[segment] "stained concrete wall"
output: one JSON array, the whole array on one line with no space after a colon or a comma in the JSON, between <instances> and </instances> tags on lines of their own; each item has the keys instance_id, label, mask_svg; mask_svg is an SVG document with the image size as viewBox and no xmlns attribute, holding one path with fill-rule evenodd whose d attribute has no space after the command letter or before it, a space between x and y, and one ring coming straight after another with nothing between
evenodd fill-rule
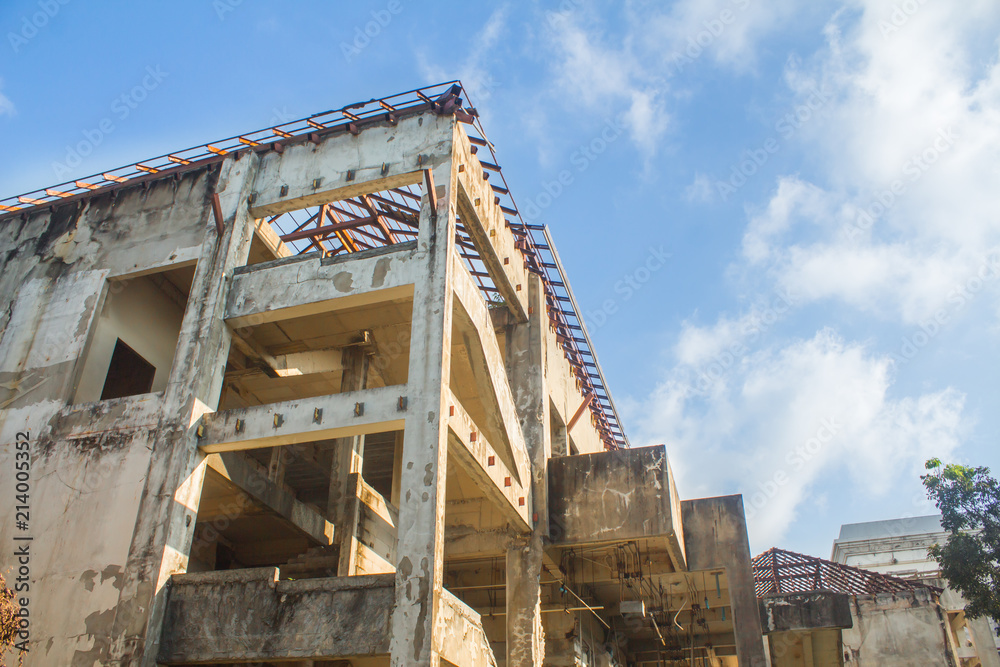
<instances>
[{"instance_id":1,"label":"stained concrete wall","mask_svg":"<svg viewBox=\"0 0 1000 667\"><path fill-rule=\"evenodd\" d=\"M149 184L124 187L86 200L3 217L0 227L0 329L0 455L0 491L11 497L15 433L29 433L31 446L29 529L19 531L10 512L0 524L0 543L11 545L14 537L32 536L30 605L32 652L26 655L25 665L95 665L105 659L115 616L124 619L142 610L117 609L130 543L149 465L151 444L161 430L160 393L77 406L71 403L83 353L93 335L107 279L189 264L198 258L207 227L205 214L214 177L206 168ZM5 548L0 563L5 570L13 564L11 551Z\"/></svg>"},{"instance_id":2,"label":"stained concrete wall","mask_svg":"<svg viewBox=\"0 0 1000 667\"><path fill-rule=\"evenodd\" d=\"M641 537L664 536L676 567L684 570L684 545L679 508L680 503L667 460L665 446L660 446L551 458L548 472L549 490L550 538L556 544L578 544L635 539Z\"/></svg>"},{"instance_id":3,"label":"stained concrete wall","mask_svg":"<svg viewBox=\"0 0 1000 667\"><path fill-rule=\"evenodd\" d=\"M817 591L808 593L792 593L767 597L759 601L761 623L765 634L795 630L810 630L824 628L848 628L852 626L852 620L849 595L824 591Z\"/></svg>"},{"instance_id":4,"label":"stained concrete wall","mask_svg":"<svg viewBox=\"0 0 1000 667\"><path fill-rule=\"evenodd\" d=\"M854 596L852 600L853 627L843 631L844 664L851 667L911 667L916 664L925 667L953 667L956 663L948 645L945 614L928 588L905 592Z\"/></svg>"},{"instance_id":5,"label":"stained concrete wall","mask_svg":"<svg viewBox=\"0 0 1000 667\"><path fill-rule=\"evenodd\" d=\"M277 568L252 569L177 575L171 579L163 638L158 661L168 664L198 662L230 662L260 660L316 659L336 657L384 655L389 653L390 618L394 600L394 578L392 574L285 581L279 581Z\"/></svg>"}]
</instances>

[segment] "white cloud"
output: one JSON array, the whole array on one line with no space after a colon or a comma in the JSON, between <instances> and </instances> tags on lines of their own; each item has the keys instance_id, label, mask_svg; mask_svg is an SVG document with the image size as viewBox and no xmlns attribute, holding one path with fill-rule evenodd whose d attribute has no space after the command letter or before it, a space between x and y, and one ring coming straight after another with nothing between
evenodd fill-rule
<instances>
[{"instance_id":1,"label":"white cloud","mask_svg":"<svg viewBox=\"0 0 1000 667\"><path fill-rule=\"evenodd\" d=\"M808 300L834 300L911 325L926 320L978 271L986 255L1000 246L1000 201L995 194L1000 175L1000 53L993 38L1000 26L1000 4L974 1L958 12L950 4L922 3L914 14L900 14L897 4L870 0L856 3L861 14L837 14L827 27L827 45L809 62L790 61L785 74L789 88L803 99L819 87L831 97L822 110L799 130L796 137L818 171L812 182L793 177L781 178L768 204L750 218L743 244L744 260L770 273L778 284Z\"/></svg>"},{"instance_id":2,"label":"white cloud","mask_svg":"<svg viewBox=\"0 0 1000 667\"><path fill-rule=\"evenodd\" d=\"M664 61L680 68L707 55L714 61L738 70L747 70L756 64L756 47L760 40L784 24L798 8L792 0L772 0L768 2L754 2L750 0L680 0L667 11L645 7L636 11L632 19L636 26L645 26L640 35L650 52L659 51Z\"/></svg>"},{"instance_id":3,"label":"white cloud","mask_svg":"<svg viewBox=\"0 0 1000 667\"><path fill-rule=\"evenodd\" d=\"M765 3L746 0L683 0L668 8L656 3L627 3L624 12L624 28L617 32L608 30L604 21L593 17L584 3L576 3L575 9L546 12L543 17L543 48L552 51L556 90L562 103L568 106L584 106L590 112L623 119L635 146L648 162L658 151L660 143L671 126L670 100L672 78L702 59L740 71L751 69L756 61L756 48L762 39L782 25L798 7L792 0L775 0Z\"/></svg>"},{"instance_id":4,"label":"white cloud","mask_svg":"<svg viewBox=\"0 0 1000 667\"><path fill-rule=\"evenodd\" d=\"M732 336L733 322L721 319L717 327L685 331L677 356L684 359L648 399L630 407L637 432L634 443L666 443L684 498L718 494L728 487L743 493L750 523L751 538L758 549L778 544L824 479L838 472L851 478L852 493L876 499L917 474L923 461L933 455L948 456L959 444L964 397L951 388L914 397L892 398L892 361L861 344L845 342L831 330L822 330L809 340L796 340L782 347L751 352L727 369L728 376L718 390L703 396L690 392L688 362L700 359L691 349L709 349ZM704 337L701 347L693 338Z\"/></svg>"},{"instance_id":5,"label":"white cloud","mask_svg":"<svg viewBox=\"0 0 1000 667\"><path fill-rule=\"evenodd\" d=\"M606 44L603 35L597 31L584 29L575 12L550 12L546 16L551 44L557 55L555 67L556 85L561 95L565 95L573 104L581 104L593 111L612 117L620 117L626 127L635 146L649 159L655 154L660 140L668 127L669 120L664 101L664 86L647 72L643 64L627 47L619 48Z\"/></svg>"}]
</instances>

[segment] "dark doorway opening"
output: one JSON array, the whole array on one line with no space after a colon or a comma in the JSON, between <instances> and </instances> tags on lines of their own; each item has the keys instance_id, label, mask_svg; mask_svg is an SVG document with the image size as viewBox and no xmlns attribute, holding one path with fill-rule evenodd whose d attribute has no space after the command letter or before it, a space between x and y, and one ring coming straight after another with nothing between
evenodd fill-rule
<instances>
[{"instance_id":1,"label":"dark doorway opening","mask_svg":"<svg viewBox=\"0 0 1000 667\"><path fill-rule=\"evenodd\" d=\"M117 398L147 393L151 390L156 370L155 367L120 339L118 339L114 349L103 388L101 400Z\"/></svg>"}]
</instances>

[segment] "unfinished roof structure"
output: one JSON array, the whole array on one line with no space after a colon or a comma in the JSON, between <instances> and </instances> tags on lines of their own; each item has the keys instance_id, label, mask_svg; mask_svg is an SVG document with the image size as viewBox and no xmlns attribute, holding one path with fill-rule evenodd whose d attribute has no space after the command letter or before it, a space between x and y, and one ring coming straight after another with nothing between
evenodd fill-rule
<instances>
[{"instance_id":1,"label":"unfinished roof structure","mask_svg":"<svg viewBox=\"0 0 1000 667\"><path fill-rule=\"evenodd\" d=\"M777 548L773 548L753 558L752 566L757 596L761 598L775 594L798 593L825 591L855 595L910 591L922 588L930 588L940 594L940 589L930 587L918 581L908 580L837 563L823 559Z\"/></svg>"},{"instance_id":2,"label":"unfinished roof structure","mask_svg":"<svg viewBox=\"0 0 1000 667\"><path fill-rule=\"evenodd\" d=\"M789 551L773 548L753 558L753 573L759 602L761 622L772 667L806 667L810 665L841 665L845 667L907 667L914 665L941 667L1000 667L1000 658L990 635L968 624L961 606L948 600L949 592L920 580L904 579Z\"/></svg>"},{"instance_id":3,"label":"unfinished roof structure","mask_svg":"<svg viewBox=\"0 0 1000 667\"><path fill-rule=\"evenodd\" d=\"M0 201L0 390L3 475L29 451L30 520L0 522L0 539L31 543L29 666L34 665L574 665L764 665L742 499L736 496L681 501L662 446L630 449L567 278L546 229L521 221L494 152L458 82L447 82L218 141Z\"/></svg>"}]
</instances>

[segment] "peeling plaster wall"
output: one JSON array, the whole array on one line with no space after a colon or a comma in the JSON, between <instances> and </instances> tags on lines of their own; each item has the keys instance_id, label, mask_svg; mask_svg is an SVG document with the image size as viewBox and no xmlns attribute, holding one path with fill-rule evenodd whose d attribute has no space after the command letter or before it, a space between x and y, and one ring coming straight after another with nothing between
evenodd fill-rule
<instances>
[{"instance_id":1,"label":"peeling plaster wall","mask_svg":"<svg viewBox=\"0 0 1000 667\"><path fill-rule=\"evenodd\" d=\"M901 593L853 596L851 608L854 627L843 631L844 664L851 667L910 667L917 664L923 667L953 667L953 663L946 638L944 613L927 588Z\"/></svg>"},{"instance_id":2,"label":"peeling plaster wall","mask_svg":"<svg viewBox=\"0 0 1000 667\"><path fill-rule=\"evenodd\" d=\"M13 512L5 512L0 523L0 544L11 545L16 536L31 535L30 592L31 650L24 663L27 667L55 665L90 666L103 661L115 617L144 611L116 609L139 501L149 469L150 447L160 427L160 393L96 403L69 404L81 371L81 360L92 337L108 278L149 273L197 259L205 232L207 204L213 177L205 169L97 195L82 201L0 218L0 429L0 492L6 503L13 495L14 445L17 432L29 432L31 460L29 528L18 530ZM11 549L4 547L0 565L7 573L13 564Z\"/></svg>"}]
</instances>

